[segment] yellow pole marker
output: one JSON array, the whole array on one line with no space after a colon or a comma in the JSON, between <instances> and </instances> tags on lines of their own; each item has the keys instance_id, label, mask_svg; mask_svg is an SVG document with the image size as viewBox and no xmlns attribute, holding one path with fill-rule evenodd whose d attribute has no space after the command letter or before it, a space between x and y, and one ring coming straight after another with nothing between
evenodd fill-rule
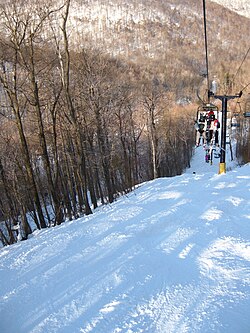
<instances>
[{"instance_id":1,"label":"yellow pole marker","mask_svg":"<svg viewBox=\"0 0 250 333\"><path fill-rule=\"evenodd\" d=\"M226 163L219 163L219 174L226 173Z\"/></svg>"}]
</instances>

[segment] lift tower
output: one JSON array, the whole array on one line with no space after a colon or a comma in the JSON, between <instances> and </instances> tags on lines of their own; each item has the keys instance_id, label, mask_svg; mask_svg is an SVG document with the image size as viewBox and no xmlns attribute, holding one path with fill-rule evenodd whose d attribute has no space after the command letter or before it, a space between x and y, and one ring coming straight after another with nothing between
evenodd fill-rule
<instances>
[{"instance_id":1,"label":"lift tower","mask_svg":"<svg viewBox=\"0 0 250 333\"><path fill-rule=\"evenodd\" d=\"M227 106L228 100L229 100L242 97L242 92L236 95L230 95L232 96L224 95L214 95L214 93L210 91L209 92L209 96L213 96L216 99L218 99L222 101L222 107L221 132L221 152L219 170L219 174L224 173L226 173L226 141L227 123Z\"/></svg>"}]
</instances>

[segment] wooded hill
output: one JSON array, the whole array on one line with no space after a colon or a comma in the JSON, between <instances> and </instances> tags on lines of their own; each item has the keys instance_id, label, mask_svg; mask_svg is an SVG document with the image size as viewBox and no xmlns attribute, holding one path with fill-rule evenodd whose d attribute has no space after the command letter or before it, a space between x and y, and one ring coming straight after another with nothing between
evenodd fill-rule
<instances>
[{"instance_id":1,"label":"wooded hill","mask_svg":"<svg viewBox=\"0 0 250 333\"><path fill-rule=\"evenodd\" d=\"M98 0L94 1L74 2L70 13L70 27L77 27L78 35L75 40L77 45L95 45L102 53L121 58L126 61L130 61L136 64L150 76L156 76L163 83L180 97L187 97L194 100L194 91L201 83L206 72L205 59L203 11L202 2L194 0L164 1L157 0L151 1L145 1L131 0L126 2L117 0L111 2ZM223 82L225 75L234 75L249 47L249 19L239 15L213 2L207 1L206 15L209 58L209 67L211 78L215 75ZM249 63L249 59L242 70L246 73Z\"/></svg>"},{"instance_id":2,"label":"wooded hill","mask_svg":"<svg viewBox=\"0 0 250 333\"><path fill-rule=\"evenodd\" d=\"M4 245L16 242L16 229L21 239L26 239L35 227L39 229L60 224L67 219L71 220L83 214L91 214L98 204L112 203L118 195L128 192L137 184L157 177L179 175L189 165L193 150L195 133L192 125L196 114L196 91L199 87L201 95L206 95L203 26L202 7L194 1L174 1L166 3L162 1L112 1L83 1L52 1L48 4L40 0L35 2L31 1L10 1L1 5L0 30L0 62L0 109L0 208L2 215L1 239ZM249 20L239 16L215 4L208 3L209 55L211 73L217 76L222 90L241 90L247 83L249 76L249 58L237 73L237 81L234 76L249 45Z\"/></svg>"}]
</instances>

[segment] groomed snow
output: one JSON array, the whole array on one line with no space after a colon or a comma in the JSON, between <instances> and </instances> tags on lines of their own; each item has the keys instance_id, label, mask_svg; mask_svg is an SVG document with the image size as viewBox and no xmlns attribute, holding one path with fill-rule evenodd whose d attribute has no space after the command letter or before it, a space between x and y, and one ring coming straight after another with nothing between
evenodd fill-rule
<instances>
[{"instance_id":1,"label":"groomed snow","mask_svg":"<svg viewBox=\"0 0 250 333\"><path fill-rule=\"evenodd\" d=\"M250 5L249 0L212 0L212 1L217 3L233 11L234 11L243 16L250 18Z\"/></svg>"},{"instance_id":2,"label":"groomed snow","mask_svg":"<svg viewBox=\"0 0 250 333\"><path fill-rule=\"evenodd\" d=\"M211 166L205 163L202 148L198 148L191 167L184 175L171 178L162 178L143 184L131 193L118 199L115 203L98 208L94 214L53 228L37 232L29 240L1 249L0 254L0 332L5 333L138 333L246 333L250 331L250 164L218 176L218 160Z\"/></svg>"}]
</instances>

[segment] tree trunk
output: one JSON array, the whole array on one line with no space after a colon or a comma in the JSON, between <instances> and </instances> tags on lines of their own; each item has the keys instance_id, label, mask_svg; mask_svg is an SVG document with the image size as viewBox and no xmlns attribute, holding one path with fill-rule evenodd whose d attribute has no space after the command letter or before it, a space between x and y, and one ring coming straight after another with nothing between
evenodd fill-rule
<instances>
[{"instance_id":1,"label":"tree trunk","mask_svg":"<svg viewBox=\"0 0 250 333\"><path fill-rule=\"evenodd\" d=\"M14 98L13 105L13 109L15 113L17 126L22 148L25 166L28 175L28 179L29 179L34 200L41 228L45 228L47 227L43 214L39 196L33 170L32 168L28 147L24 133L19 108L17 103L15 99Z\"/></svg>"},{"instance_id":2,"label":"tree trunk","mask_svg":"<svg viewBox=\"0 0 250 333\"><path fill-rule=\"evenodd\" d=\"M62 30L64 41L64 53L65 59L63 60L60 52L58 49L58 53L62 74L62 82L64 90L65 97L66 99L71 121L72 121L73 127L77 137L77 142L78 154L77 158L78 168L81 173L80 177L82 178L83 182L83 195L86 215L92 214L87 194L87 176L86 163L86 159L82 144L82 135L81 130L77 121L75 110L71 97L69 84L70 82L70 74L69 76L70 68L70 57L68 39L66 28L67 21L69 12L70 0L66 0L66 10L65 15L63 19L63 23Z\"/></svg>"},{"instance_id":3,"label":"tree trunk","mask_svg":"<svg viewBox=\"0 0 250 333\"><path fill-rule=\"evenodd\" d=\"M39 92L38 87L36 80L35 68L34 59L34 54L33 41L31 36L30 40L31 56L30 55L31 69L31 81L33 92L34 102L37 119L39 135L39 139L42 150L42 157L44 164L46 174L48 183L48 189L51 194L53 201L55 212L55 224L60 225L63 220L63 214L61 205L60 200L60 194L58 190L55 186L53 180L51 167L49 158L48 153L46 140L44 132L44 128L42 118L42 114L40 104Z\"/></svg>"}]
</instances>

